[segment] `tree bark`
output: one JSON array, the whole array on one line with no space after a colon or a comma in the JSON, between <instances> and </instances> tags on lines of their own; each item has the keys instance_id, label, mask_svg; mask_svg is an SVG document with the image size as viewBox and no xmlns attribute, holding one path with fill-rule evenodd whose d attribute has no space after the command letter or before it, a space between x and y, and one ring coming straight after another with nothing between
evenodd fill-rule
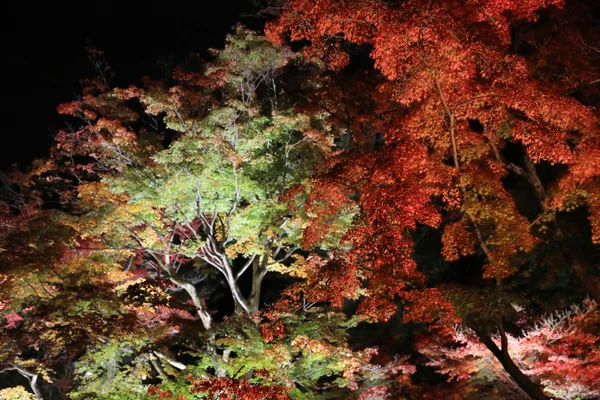
<instances>
[{"instance_id":1,"label":"tree bark","mask_svg":"<svg viewBox=\"0 0 600 400\"><path fill-rule=\"evenodd\" d=\"M165 271L171 282L184 289L188 293L196 307L199 316L205 329L209 330L211 326L212 320L211 316L205 309L197 292L194 284L181 278L171 264L171 260L170 255L166 254L163 261L152 252L151 254L161 269Z\"/></svg>"},{"instance_id":2,"label":"tree bark","mask_svg":"<svg viewBox=\"0 0 600 400\"><path fill-rule=\"evenodd\" d=\"M167 362L172 366L180 370L183 370L188 367L184 364L167 356L164 354L157 351L153 351L154 356L155 355L159 358Z\"/></svg>"},{"instance_id":3,"label":"tree bark","mask_svg":"<svg viewBox=\"0 0 600 400\"><path fill-rule=\"evenodd\" d=\"M155 370L156 371L163 382L167 382L171 380L170 379L160 364L160 362L155 355L151 354L148 354L151 363Z\"/></svg>"},{"instance_id":4,"label":"tree bark","mask_svg":"<svg viewBox=\"0 0 600 400\"><path fill-rule=\"evenodd\" d=\"M196 306L197 312L205 329L208 330L211 328L212 320L211 316L205 309L202 303L200 298L197 293L195 286L191 283L182 281L172 276L169 278L172 282L181 287L188 293L194 304Z\"/></svg>"},{"instance_id":5,"label":"tree bark","mask_svg":"<svg viewBox=\"0 0 600 400\"><path fill-rule=\"evenodd\" d=\"M238 282L231 269L231 267L228 267L224 274L226 280L229 286L234 303L234 313L239 314L245 312L250 315L250 307L247 300L242 293L239 287Z\"/></svg>"},{"instance_id":6,"label":"tree bark","mask_svg":"<svg viewBox=\"0 0 600 400\"><path fill-rule=\"evenodd\" d=\"M28 379L31 388L37 400L43 400L42 392L37 382L38 378L39 378L39 374L31 372L23 368L19 367L15 365L15 366L10 367L0 371L0 373L9 370L15 370L24 377Z\"/></svg>"},{"instance_id":7,"label":"tree bark","mask_svg":"<svg viewBox=\"0 0 600 400\"><path fill-rule=\"evenodd\" d=\"M524 159L527 173L526 176L527 179L533 187L540 202L543 203L546 198L546 192L544 187L538 175L534 164L527 154L525 154Z\"/></svg>"},{"instance_id":8,"label":"tree bark","mask_svg":"<svg viewBox=\"0 0 600 400\"><path fill-rule=\"evenodd\" d=\"M501 337L501 349L497 346L490 336L482 330L478 329L473 329L478 337L497 359L501 364L505 370L513 379L522 390L530 397L535 400L550 400L550 397L546 396L541 388L530 380L519 368L512 359L508 352L508 343L506 334L501 324L499 329Z\"/></svg>"},{"instance_id":9,"label":"tree bark","mask_svg":"<svg viewBox=\"0 0 600 400\"><path fill-rule=\"evenodd\" d=\"M259 307L262 282L267 271L267 266L270 249L270 247L263 257L261 263L256 257L253 263L253 268L252 289L249 298L250 307L252 314L256 313Z\"/></svg>"},{"instance_id":10,"label":"tree bark","mask_svg":"<svg viewBox=\"0 0 600 400\"><path fill-rule=\"evenodd\" d=\"M39 378L39 374L35 374L29 379L31 388L33 391L35 395L38 400L42 400L43 398L41 391L37 383L37 379Z\"/></svg>"}]
</instances>

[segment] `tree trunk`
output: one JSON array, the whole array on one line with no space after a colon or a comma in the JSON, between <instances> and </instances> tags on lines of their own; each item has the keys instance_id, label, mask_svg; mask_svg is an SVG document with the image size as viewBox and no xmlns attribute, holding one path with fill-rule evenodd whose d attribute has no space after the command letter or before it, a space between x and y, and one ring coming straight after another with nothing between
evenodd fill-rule
<instances>
[{"instance_id":1,"label":"tree trunk","mask_svg":"<svg viewBox=\"0 0 600 400\"><path fill-rule=\"evenodd\" d=\"M500 325L501 343L502 348L500 350L489 335L480 329L473 329L479 338L498 360L506 371L526 394L535 400L550 400L550 398L544 394L543 390L526 376L513 361L508 352L507 336L502 327Z\"/></svg>"},{"instance_id":2,"label":"tree trunk","mask_svg":"<svg viewBox=\"0 0 600 400\"><path fill-rule=\"evenodd\" d=\"M154 355L170 364L172 366L180 370L183 370L187 368L187 365L184 364L178 361L171 358L164 354L157 351L153 351Z\"/></svg>"},{"instance_id":3,"label":"tree trunk","mask_svg":"<svg viewBox=\"0 0 600 400\"><path fill-rule=\"evenodd\" d=\"M542 205L546 197L546 192L544 187L538 175L534 163L526 153L524 159L527 173L526 176L527 179L533 187L540 202Z\"/></svg>"},{"instance_id":4,"label":"tree trunk","mask_svg":"<svg viewBox=\"0 0 600 400\"><path fill-rule=\"evenodd\" d=\"M198 294L194 284L181 278L171 264L170 256L166 255L164 262L157 257L154 258L164 271L167 272L169 278L173 283L182 288L188 293L196 307L199 316L205 329L209 331L212 321L211 315L206 310Z\"/></svg>"},{"instance_id":5,"label":"tree trunk","mask_svg":"<svg viewBox=\"0 0 600 400\"><path fill-rule=\"evenodd\" d=\"M169 376L166 373L160 364L160 361L152 354L148 354L151 363L155 370L157 372L163 383L165 382L169 382L170 380Z\"/></svg>"},{"instance_id":6,"label":"tree trunk","mask_svg":"<svg viewBox=\"0 0 600 400\"><path fill-rule=\"evenodd\" d=\"M30 385L35 395L38 400L43 400L43 397L40 389L37 383L37 379L39 378L39 374L34 374L30 379Z\"/></svg>"},{"instance_id":7,"label":"tree trunk","mask_svg":"<svg viewBox=\"0 0 600 400\"><path fill-rule=\"evenodd\" d=\"M230 288L231 293L234 303L234 313L239 314L245 312L250 315L250 307L247 300L243 295L241 291L235 278L232 273L228 272L225 276L227 282Z\"/></svg>"},{"instance_id":8,"label":"tree trunk","mask_svg":"<svg viewBox=\"0 0 600 400\"><path fill-rule=\"evenodd\" d=\"M252 288L249 299L250 306L252 314L256 313L259 307L262 282L267 271L266 266L267 268L268 257L264 255L261 263L258 259L254 259L253 266L253 271Z\"/></svg>"},{"instance_id":9,"label":"tree trunk","mask_svg":"<svg viewBox=\"0 0 600 400\"><path fill-rule=\"evenodd\" d=\"M205 329L208 330L211 328L212 319L209 313L205 309L198 295L195 287L192 283L186 282L181 281L171 276L170 280L177 285L183 288L188 293L197 309L197 312L200 318Z\"/></svg>"},{"instance_id":10,"label":"tree trunk","mask_svg":"<svg viewBox=\"0 0 600 400\"><path fill-rule=\"evenodd\" d=\"M39 377L39 374L34 373L27 370L17 366L8 369L13 369L19 372L23 376L27 378L30 384L30 386L35 395L37 400L43 400L42 392L38 385L37 381Z\"/></svg>"}]
</instances>

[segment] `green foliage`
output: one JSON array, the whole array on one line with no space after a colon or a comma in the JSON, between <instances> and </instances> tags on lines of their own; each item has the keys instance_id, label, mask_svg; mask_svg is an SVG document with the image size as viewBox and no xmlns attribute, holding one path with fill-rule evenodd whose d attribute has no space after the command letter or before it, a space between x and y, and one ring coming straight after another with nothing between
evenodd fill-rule
<instances>
[{"instance_id":1,"label":"green foliage","mask_svg":"<svg viewBox=\"0 0 600 400\"><path fill-rule=\"evenodd\" d=\"M271 386L275 385L291 388L289 395L292 399L348 398L351 392L347 389L353 387L358 375L368 383L379 382L384 376L383 370L363 368L371 357L372 351L353 352L348 346L346 329L359 321L348 319L341 313L316 311L285 318L286 335L276 341L266 342L254 322L245 317L232 317L202 336L199 342L207 344L201 350L190 352L198 360L193 366L189 366L175 381L161 384L160 389L172 392L174 396L189 393L189 375L196 377L225 377L237 379L246 378L251 384Z\"/></svg>"},{"instance_id":2,"label":"green foliage","mask_svg":"<svg viewBox=\"0 0 600 400\"><path fill-rule=\"evenodd\" d=\"M50 161L39 163L29 178L51 184L61 196L60 210L21 212L16 228L0 234L0 261L6 265L0 278L12 295L10 306L0 297L0 329L6 329L8 339L0 344L0 366L18 362L50 379L74 360L73 382L62 388L72 399L147 400L150 381L161 380L160 388L185 398L204 398L202 393L192 395L189 378L243 380L249 385L288 388L293 399L345 397L358 388L357 379L375 383L384 373L364 368L374 351L352 351L345 331L357 322L337 312L312 312L284 317L285 334L267 341L258 325L262 278L269 272L287 273L294 278L307 278L307 254L293 254L303 246L308 228L313 230L310 252L336 247L359 211L353 202L336 203L344 194L323 199L310 196L314 176L326 170L328 157L336 152L329 112L296 109L292 95L278 85L299 67L312 68L288 48L274 46L263 37L238 26L222 50L213 51L214 60L196 71L175 71L176 86L145 80L145 88L113 89L91 82L82 99L59 107L59 112L85 120L79 129L59 133ZM221 274L235 302L235 314L216 324L207 310L201 285L183 272L192 268L194 278ZM191 360L186 367L165 357L175 348ZM252 279L249 292L239 284L247 270Z\"/></svg>"},{"instance_id":3,"label":"green foliage","mask_svg":"<svg viewBox=\"0 0 600 400\"><path fill-rule=\"evenodd\" d=\"M110 342L96 347L87 351L86 355L75 364L75 373L78 378L78 389L70 393L70 398L75 399L137 400L146 399L148 386L141 382L152 374L151 366L146 357L136 354L143 345L138 339L134 342Z\"/></svg>"},{"instance_id":4,"label":"green foliage","mask_svg":"<svg viewBox=\"0 0 600 400\"><path fill-rule=\"evenodd\" d=\"M145 241L139 229L142 225L154 232L154 236L168 236L170 220L185 226L199 219L216 226L216 232L204 233L214 236L225 247L235 245L242 248L244 257L263 253L266 241L273 246L299 247L303 230L311 216L304 213L301 198L296 199L293 207L279 200L291 187L308 186L308 179L322 167L321 161L333 150L334 145L325 114L302 114L291 109L281 110L277 108L273 86L286 65L296 57L287 49L274 46L261 37L238 26L235 35L229 35L225 49L213 52L216 60L205 68L203 74L179 73L184 84L169 89L157 82L147 82L148 88L139 98L149 114L164 118L167 128L179 133L169 147L163 150L159 145L146 146L141 143L121 158L129 160L110 173L102 175L101 184L94 182L79 188L79 207L89 223L83 228L90 236L101 234L113 247L145 247L159 251L165 248L164 240ZM177 250L190 258L206 245L203 235L189 235L183 238ZM214 75L216 71L226 71L224 93L215 94L213 86L199 84ZM338 219L340 233L323 244L326 248L335 244L350 225L352 216ZM261 100L273 101L267 109L262 106ZM237 252L233 250L227 253L235 260ZM142 141L146 133L136 140Z\"/></svg>"}]
</instances>

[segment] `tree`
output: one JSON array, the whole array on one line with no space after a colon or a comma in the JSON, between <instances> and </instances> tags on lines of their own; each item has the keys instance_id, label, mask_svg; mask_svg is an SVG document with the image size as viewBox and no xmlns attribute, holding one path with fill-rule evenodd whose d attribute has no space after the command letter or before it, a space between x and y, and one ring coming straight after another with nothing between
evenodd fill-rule
<instances>
[{"instance_id":1,"label":"tree","mask_svg":"<svg viewBox=\"0 0 600 400\"><path fill-rule=\"evenodd\" d=\"M377 351L371 348L357 351L350 348L346 329L356 325L357 319L349 319L341 313L328 310L319 310L315 308L305 312L287 313L278 317L280 329L273 335L264 327L260 329L245 317L236 315L213 327L214 342L205 339L207 349L198 349L192 353L198 358L195 364L187 367L184 372L169 382L165 382L151 392L158 394L164 392L185 398L190 392L210 398L218 393L235 398L252 398L251 393L263 398L322 399L337 397L345 398L352 397L356 391L363 391L373 384L385 382L392 370L401 370L411 374L412 367L399 361L382 366L370 364L371 359ZM211 369L215 374L208 374Z\"/></svg>"},{"instance_id":2,"label":"tree","mask_svg":"<svg viewBox=\"0 0 600 400\"><path fill-rule=\"evenodd\" d=\"M0 193L0 331L0 373L22 379L1 396L20 396L26 381L36 399L59 396L76 399L237 398L311 399L461 398L592 398L597 395L598 367L597 201L598 105L597 23L585 18L595 6L557 0L497 1L350 1L292 0L268 4L282 13L266 27L266 38L239 26L207 63L192 56L166 80L143 79L141 87L114 88L103 52L89 50L98 78L84 80L81 97L57 108L72 124L58 133L49 159L36 161L32 171L2 175Z\"/></svg>"},{"instance_id":3,"label":"tree","mask_svg":"<svg viewBox=\"0 0 600 400\"><path fill-rule=\"evenodd\" d=\"M393 300L398 296L405 301L404 320L429 323L445 332L454 321L454 307L467 300L459 295L451 305L442 295L441 287L425 287L426 275L415 264L413 234L421 224L441 231L443 257L450 262L475 256L482 261L481 284L496 292L493 298L502 298L533 264L528 258L538 250L559 246L589 294L595 297L599 293L586 265L581 265L582 251L564 238L565 223L554 216L583 204L587 205L592 232L591 239L595 243L595 159L598 128L597 110L573 98L570 86L580 77L559 81L550 71L543 73L524 56L514 51L511 30L517 24L537 20L545 7L562 8L563 1L487 2L410 1L385 3L366 1L335 2L298 0L285 2L279 19L266 27L267 34L273 42L306 40L305 56L324 60L332 70L339 71L348 65L353 45L368 49L375 68L383 74L374 97L381 105L392 99L402 107L393 114L375 114L385 138L383 148L366 147L358 132L351 130L353 146L338 158L321 182L332 190L356 194L362 211L360 222L345 238L351 250L332 261L324 274L346 283L336 296L362 299L359 312L379 321L388 319L397 310ZM498 348L489 335L494 324L502 329L503 314L494 321L478 318L467 321L516 382L531 398L548 398L513 362L503 346ZM520 205L504 183L508 175L528 185L536 214L523 215ZM550 182L540 177L540 167L560 165L566 173ZM582 76L591 72L583 66L575 73ZM343 114L347 109L333 109L332 114ZM509 151L516 143L523 151Z\"/></svg>"},{"instance_id":4,"label":"tree","mask_svg":"<svg viewBox=\"0 0 600 400\"><path fill-rule=\"evenodd\" d=\"M87 164L67 165L74 169L96 174L97 178L79 185L77 206L88 219L80 231L86 237L94 239L102 247L122 249L144 257L133 257L150 273L165 277L189 294L206 328L211 327L211 317L193 282L183 278L179 272L180 267L195 260L221 274L231 291L236 311L252 316L258 309L263 278L269 270L284 270L282 264L298 250L307 217L304 189L291 191L287 204L278 199L294 187L303 188L310 184L308 179L318 168L318 161L332 151L333 142L327 133L328 127L319 114L297 114L286 110L285 99L278 99L277 77L287 70L303 67L302 62L287 49L274 47L256 34L238 27L236 34L229 37L224 50L214 52L215 60L200 73L177 70L174 77L178 84L170 88L160 82L146 81L147 88L102 90L96 95L86 94L82 100L59 106L59 112L81 117L86 122L78 131L60 134L55 150L56 161L84 157L91 162ZM323 237L322 244L335 243L352 218L353 209L339 211L336 222ZM136 135L126 124L145 123L128 104L137 99L145 117L154 123L153 132L142 130ZM251 293L244 294L239 283L246 271L251 271ZM169 146L163 150L158 136L173 138Z\"/></svg>"},{"instance_id":5,"label":"tree","mask_svg":"<svg viewBox=\"0 0 600 400\"><path fill-rule=\"evenodd\" d=\"M514 304L523 331L521 335L516 337L501 331L499 337L492 338L496 347L507 346L512 359L529 375L534 377L543 385L546 392L556 399L595 398L599 395L598 379L598 367L599 359L593 343L597 343L598 339L593 330L595 315L598 311L595 303L589 299L582 304L536 319L528 315L526 310ZM490 357L488 348L477 337L477 333L469 329L457 328L452 339L425 337L418 345L420 352L430 358L429 365L436 367L439 371L448 375L448 379L470 379L472 375L479 376L477 380L482 386L491 381L497 383L502 396L521 396L521 390L496 359Z\"/></svg>"},{"instance_id":6,"label":"tree","mask_svg":"<svg viewBox=\"0 0 600 400\"><path fill-rule=\"evenodd\" d=\"M115 336L129 329L139 328L121 308L122 304L118 293L114 292L115 269L120 270L120 266L108 258L101 255L86 257L75 254L72 250L77 240L73 230L61 223L55 212L41 209L36 202L36 194L27 193L27 188L16 192L21 200L5 210L2 217L4 228L1 235L2 295L0 302L0 327L3 333L3 340L0 346L0 371L5 372L16 372L27 378L37 399L43 399L44 394L68 390L69 382L68 366L80 351L86 350L86 344L110 330ZM53 373L63 369L68 370L61 378Z\"/></svg>"},{"instance_id":7,"label":"tree","mask_svg":"<svg viewBox=\"0 0 600 400\"><path fill-rule=\"evenodd\" d=\"M171 383L180 385L186 393L207 391L200 387L258 381L264 386L267 369L275 376L278 364L271 357L261 358L254 348L264 348L257 325L262 281L269 270L287 274L294 279L305 278L307 252L335 246L350 224L356 210L353 205L326 216L327 225L320 225L319 236L299 255L304 231L315 226L325 199L308 197L311 176L321 168L320 161L334 151L333 135L321 112L294 112L294 98L278 87L280 80L297 71L319 69L286 48L271 45L262 37L239 26L222 51L214 51L214 60L199 71L176 70L172 82L145 81L146 88L111 89L105 76L86 81L81 99L58 107L59 112L80 120L80 126L59 132L49 159L36 162L34 171L18 178L22 182L54 200L53 209L41 213L43 221L25 220L21 225L24 232L11 232L10 241L22 240L14 247L28 249L36 224L47 225L57 233L38 229L36 239L53 243L53 260L37 251L30 256L37 264L28 266L24 260L11 260L16 269L38 273L37 263L53 263L44 292L27 316L15 301L6 311L9 330L24 320L15 338L26 330L49 339L48 347L41 347L37 363L63 356L70 369L66 390L72 398L146 398L147 380L156 377L167 391ZM353 374L366 373L364 380L384 374L359 370L360 365L368 365L370 350L354 353L345 343L343 316L326 314L333 321L328 329L340 337L326 340L304 326L294 337L285 337L286 345L266 345L289 353L299 364L289 373L305 386L292 392L293 399L319 390L319 382L332 376L333 386L358 388ZM220 332L236 332L233 318L216 328L207 301L211 284L220 274L231 295L245 333L237 342L231 342ZM192 355L197 366L182 364L172 355L175 348ZM42 334L34 329L41 313L48 313L49 330ZM190 382L178 370L197 371L202 380ZM91 51L99 71L107 71L100 52ZM182 302L178 292L186 292L198 317L189 314L189 304ZM199 318L206 332L190 342L187 338L198 335L195 319ZM13 359L27 353L22 342L14 347ZM231 366L246 364L242 381ZM297 384L291 377L283 381L287 392ZM305 353L314 346L323 350L323 355ZM344 355L332 355L337 346L344 349ZM317 316L310 326L323 323L323 317ZM302 317L288 316L288 320L300 323ZM54 375L49 364L42 372Z\"/></svg>"}]
</instances>

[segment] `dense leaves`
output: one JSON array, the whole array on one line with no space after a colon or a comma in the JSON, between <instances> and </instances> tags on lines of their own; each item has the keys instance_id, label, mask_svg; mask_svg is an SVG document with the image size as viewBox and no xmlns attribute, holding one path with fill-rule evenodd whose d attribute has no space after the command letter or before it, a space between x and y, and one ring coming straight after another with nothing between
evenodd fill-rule
<instances>
[{"instance_id":1,"label":"dense leaves","mask_svg":"<svg viewBox=\"0 0 600 400\"><path fill-rule=\"evenodd\" d=\"M111 87L111 70L100 50L89 51L99 77L83 80L82 96L56 108L70 123L58 133L49 158L35 162L29 171L1 175L0 242L0 374L19 380L12 388L0 387L0 398L143 399L520 399L592 399L600 396L598 256L600 151L598 109L598 24L588 17L599 10L594 5L559 0L495 1L346 1L294 0L282 2L278 17L267 24L266 37L238 25L208 62L192 56L167 79L143 78L141 86Z\"/></svg>"}]
</instances>

